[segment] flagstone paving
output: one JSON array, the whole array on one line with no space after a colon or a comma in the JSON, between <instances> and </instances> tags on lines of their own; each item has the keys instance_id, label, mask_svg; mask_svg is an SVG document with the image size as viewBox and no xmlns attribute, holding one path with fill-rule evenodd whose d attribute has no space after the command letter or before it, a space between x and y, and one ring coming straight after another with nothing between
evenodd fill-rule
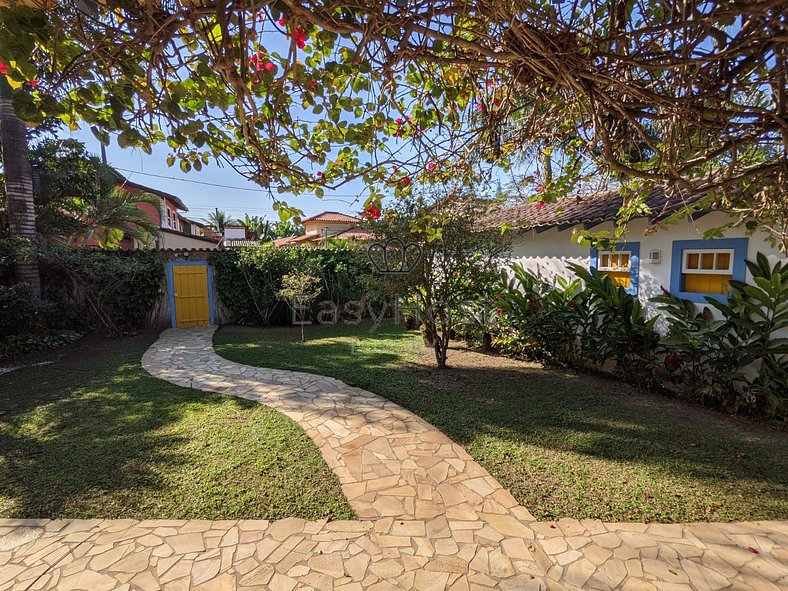
<instances>
[{"instance_id":1,"label":"flagstone paving","mask_svg":"<svg viewBox=\"0 0 788 591\"><path fill-rule=\"evenodd\" d=\"M256 400L283 412L301 425L337 475L359 521L307 521L295 518L273 521L0 520L0 589L127 590L273 590L307 589L344 591L408 589L466 591L492 589L556 591L567 589L668 591L733 589L788 590L788 521L723 524L610 524L594 520L539 522L457 444L410 412L374 394L323 376L246 366L228 361L213 353L211 328L165 331L143 357L142 364L154 376L184 386Z\"/></svg>"}]
</instances>

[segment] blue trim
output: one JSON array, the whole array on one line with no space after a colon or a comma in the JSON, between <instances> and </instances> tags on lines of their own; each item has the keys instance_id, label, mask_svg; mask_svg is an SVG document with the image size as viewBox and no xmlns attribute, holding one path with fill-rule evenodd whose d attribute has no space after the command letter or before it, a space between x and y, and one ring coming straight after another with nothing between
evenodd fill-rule
<instances>
[{"instance_id":1,"label":"blue trim","mask_svg":"<svg viewBox=\"0 0 788 591\"><path fill-rule=\"evenodd\" d=\"M207 285L209 300L209 321L211 326L215 324L214 308L215 308L213 289L213 276L211 264L206 261L187 261L175 262L171 261L167 263L167 274L171 314L171 327L176 329L177 325L175 304L174 287L173 267L178 266L207 266Z\"/></svg>"},{"instance_id":2,"label":"blue trim","mask_svg":"<svg viewBox=\"0 0 788 591\"><path fill-rule=\"evenodd\" d=\"M715 294L705 294L681 291L682 276L681 269L684 249L733 249L733 271L732 276L733 280L746 281L746 260L748 249L748 238L744 238L738 238L703 240L692 240L674 241L672 245L670 291L672 295L698 303L706 303L706 298L710 297L723 302L727 301L729 295Z\"/></svg>"},{"instance_id":3,"label":"blue trim","mask_svg":"<svg viewBox=\"0 0 788 591\"><path fill-rule=\"evenodd\" d=\"M615 245L615 251L628 251L630 254L630 287L624 290L631 295L637 296L639 287L640 246L640 242L628 242ZM590 252L590 267L595 269L598 268L598 256L599 250L593 247Z\"/></svg>"}]
</instances>

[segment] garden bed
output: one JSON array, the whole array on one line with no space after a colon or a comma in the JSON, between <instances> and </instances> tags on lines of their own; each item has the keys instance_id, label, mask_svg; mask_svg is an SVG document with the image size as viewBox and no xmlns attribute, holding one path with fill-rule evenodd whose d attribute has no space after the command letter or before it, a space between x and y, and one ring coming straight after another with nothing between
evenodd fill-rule
<instances>
[{"instance_id":1,"label":"garden bed","mask_svg":"<svg viewBox=\"0 0 788 591\"><path fill-rule=\"evenodd\" d=\"M64 518L273 519L296 516L309 519L354 517L335 476L329 469L312 442L296 424L277 412L256 403L179 387L152 377L140 367L140 357L157 336L152 332L116 340L89 336L67 349L35 356L37 363L49 360L52 364L23 367L0 377L0 518L60 517Z\"/></svg>"},{"instance_id":2,"label":"garden bed","mask_svg":"<svg viewBox=\"0 0 788 591\"><path fill-rule=\"evenodd\" d=\"M565 517L602 519L608 521L657 521L668 522L785 519L788 515L788 435L761 424L658 395L638 394L631 387L608 380L461 349L449 352L449 370L435 370L432 355L421 346L420 336L387 323L372 335L368 325L307 326L307 343L300 343L295 328L262 329L224 328L215 335L216 351L231 360L252 365L306 371L336 377L397 402L434 424L463 446L539 519Z\"/></svg>"}]
</instances>

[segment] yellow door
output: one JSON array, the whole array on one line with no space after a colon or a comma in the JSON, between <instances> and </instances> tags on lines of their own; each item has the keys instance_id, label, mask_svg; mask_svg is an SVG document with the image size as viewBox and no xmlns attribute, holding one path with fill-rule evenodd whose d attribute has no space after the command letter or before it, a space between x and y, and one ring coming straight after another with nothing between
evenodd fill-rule
<instances>
[{"instance_id":1,"label":"yellow door","mask_svg":"<svg viewBox=\"0 0 788 591\"><path fill-rule=\"evenodd\" d=\"M176 265L172 267L176 326L180 328L210 324L210 304L208 284L208 265Z\"/></svg>"}]
</instances>

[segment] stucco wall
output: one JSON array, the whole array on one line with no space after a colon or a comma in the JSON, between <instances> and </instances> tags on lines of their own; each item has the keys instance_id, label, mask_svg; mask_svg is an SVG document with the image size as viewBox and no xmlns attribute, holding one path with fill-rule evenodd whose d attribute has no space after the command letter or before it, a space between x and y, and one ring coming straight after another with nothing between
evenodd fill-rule
<instances>
[{"instance_id":1,"label":"stucco wall","mask_svg":"<svg viewBox=\"0 0 788 591\"><path fill-rule=\"evenodd\" d=\"M657 314L657 308L647 300L661 293L661 286L670 290L672 243L678 240L702 240L704 231L723 225L728 218L723 213L715 212L706 215L693 222L682 222L648 235L643 234L648 224L645 219L635 220L629 224L626 240L640 243L639 283L638 296L644 304L649 315ZM571 276L568 265L573 262L587 267L590 262L590 249L572 242L572 229L560 231L554 228L541 233L530 231L515 238L511 252L511 260L518 262L535 273L539 270L544 278L553 282L556 275ZM786 259L784 255L764 241L765 234L757 233L748 237L747 259L754 259L758 251L766 254L772 263ZM661 250L662 262L655 264L647 262L649 250ZM746 237L746 233L738 228L725 233L724 238L735 238ZM612 230L612 222L593 227L591 231ZM748 272L746 281L752 280Z\"/></svg>"},{"instance_id":2,"label":"stucco wall","mask_svg":"<svg viewBox=\"0 0 788 591\"><path fill-rule=\"evenodd\" d=\"M175 234L168 232L160 232L160 248L165 249L205 249L214 250L218 248L218 244L210 241L180 234Z\"/></svg>"}]
</instances>

